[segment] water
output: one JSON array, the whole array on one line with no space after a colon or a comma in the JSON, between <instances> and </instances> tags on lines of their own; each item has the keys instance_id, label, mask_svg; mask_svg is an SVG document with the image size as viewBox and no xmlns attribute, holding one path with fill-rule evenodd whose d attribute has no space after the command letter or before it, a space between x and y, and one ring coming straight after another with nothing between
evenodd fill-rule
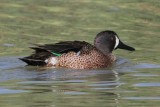
<instances>
[{"instance_id":1,"label":"water","mask_svg":"<svg viewBox=\"0 0 160 107\"><path fill-rule=\"evenodd\" d=\"M58 69L52 69L40 67L36 67L24 66L25 64L18 60L17 57L1 57L0 60L1 69L0 74L0 106L3 107L11 107L9 106L15 107L19 106L22 107L35 106L42 107L46 106L47 107L60 107L66 106L71 107L79 106L96 107L100 106L103 107L109 107L134 106L132 107L139 106L151 107L150 106L158 107L160 99L159 92L160 83L159 81L159 73L160 65L151 64L143 63L139 64L135 64L123 58L119 58L115 66L111 69L87 70Z\"/></svg>"},{"instance_id":2,"label":"water","mask_svg":"<svg viewBox=\"0 0 160 107\"><path fill-rule=\"evenodd\" d=\"M159 107L160 103L160 52L159 48L160 44L160 4L160 0L132 0L128 1L120 0L54 0L0 0L0 78L0 107L78 107ZM118 50L114 51L118 59L114 67L107 69L83 70L61 69L38 67L24 66L26 64L17 59L23 56L29 55L32 51L27 47L32 46L32 43L38 43L42 44L47 43L54 43L58 41L69 40L84 40L93 43L93 39L98 32L108 29L116 31L122 41L131 46L135 47L136 51L134 52L130 52L122 50Z\"/></svg>"}]
</instances>

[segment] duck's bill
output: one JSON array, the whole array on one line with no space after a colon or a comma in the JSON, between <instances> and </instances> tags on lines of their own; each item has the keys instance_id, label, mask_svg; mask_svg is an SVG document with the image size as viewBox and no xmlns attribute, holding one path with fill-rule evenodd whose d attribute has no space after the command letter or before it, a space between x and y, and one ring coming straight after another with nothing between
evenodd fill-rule
<instances>
[{"instance_id":1,"label":"duck's bill","mask_svg":"<svg viewBox=\"0 0 160 107\"><path fill-rule=\"evenodd\" d=\"M127 45L120 41L118 46L117 47L117 48L122 49L128 50L131 51L135 51L135 48L132 47Z\"/></svg>"}]
</instances>

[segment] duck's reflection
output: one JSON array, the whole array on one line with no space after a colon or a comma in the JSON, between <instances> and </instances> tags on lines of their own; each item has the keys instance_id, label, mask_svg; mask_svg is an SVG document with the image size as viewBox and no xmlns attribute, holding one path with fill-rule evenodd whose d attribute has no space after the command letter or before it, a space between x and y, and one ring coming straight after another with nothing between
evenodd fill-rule
<instances>
[{"instance_id":1,"label":"duck's reflection","mask_svg":"<svg viewBox=\"0 0 160 107\"><path fill-rule=\"evenodd\" d=\"M28 97L32 96L33 100L31 105L35 103L39 105L48 106L46 107L53 106L62 106L66 105L71 106L85 106L83 105L90 106L97 106L102 104L100 103L106 104L112 106L118 106L118 101L119 95L117 91L117 87L118 87L122 84L119 80L119 75L116 71L110 70L75 70L61 69L57 70L55 69L54 71L42 72L40 72L36 74L36 78L29 79L22 85L26 86L23 88L28 87L24 90L30 90L31 92Z\"/></svg>"}]
</instances>

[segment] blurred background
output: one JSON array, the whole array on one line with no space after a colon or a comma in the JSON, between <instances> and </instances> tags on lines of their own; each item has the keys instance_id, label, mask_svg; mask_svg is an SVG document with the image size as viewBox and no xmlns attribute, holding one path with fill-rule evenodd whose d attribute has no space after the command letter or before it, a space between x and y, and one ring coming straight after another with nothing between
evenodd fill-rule
<instances>
[{"instance_id":1,"label":"blurred background","mask_svg":"<svg viewBox=\"0 0 160 107\"><path fill-rule=\"evenodd\" d=\"M1 56L12 55L10 56L19 55L26 55L32 51L27 47L32 46L32 43L38 43L42 44L47 43L54 43L59 41L68 40L84 40L92 43L94 38L97 33L101 31L106 29L116 31L117 33L123 41L136 48L136 53L136 57L131 57L136 59L133 60L148 61L148 57L151 62L160 62L159 48L160 44L159 39L160 41L160 4L159 0L149 1L151 0L129 0L131 1L123 0L80 0L44 0L6 0L0 0L0 44ZM124 51L118 51L115 53L119 53L119 55L123 55ZM129 54L130 57L135 54Z\"/></svg>"},{"instance_id":2,"label":"blurred background","mask_svg":"<svg viewBox=\"0 0 160 107\"><path fill-rule=\"evenodd\" d=\"M160 103L160 80L159 76L160 68L160 0L0 0L0 106L3 107L73 107L82 107L129 107L159 107ZM134 52L130 52L123 50L118 50L114 51L118 59L114 68L99 70L80 70L58 69L46 69L39 67L34 67L24 66L26 65L17 59L30 54L33 52L28 47L35 43L41 44L52 43L67 40L84 40L93 44L93 40L97 33L104 30L113 30L119 35L120 39L130 46L135 47L136 51Z\"/></svg>"}]
</instances>

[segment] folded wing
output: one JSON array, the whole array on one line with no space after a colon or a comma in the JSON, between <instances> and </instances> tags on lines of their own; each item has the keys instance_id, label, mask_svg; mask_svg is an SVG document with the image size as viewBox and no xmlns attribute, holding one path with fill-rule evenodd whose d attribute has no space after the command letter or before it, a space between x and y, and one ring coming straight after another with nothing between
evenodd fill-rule
<instances>
[{"instance_id":1,"label":"folded wing","mask_svg":"<svg viewBox=\"0 0 160 107\"><path fill-rule=\"evenodd\" d=\"M64 41L57 43L53 44L37 45L36 43L34 47L29 47L34 50L35 50L35 52L29 56L22 58L18 58L21 60L25 62L29 65L38 66L42 66L46 65L46 64L45 60L52 56L59 56L64 53L66 53L70 51L78 52L82 49L87 45L91 45L90 44L84 41Z\"/></svg>"}]
</instances>

